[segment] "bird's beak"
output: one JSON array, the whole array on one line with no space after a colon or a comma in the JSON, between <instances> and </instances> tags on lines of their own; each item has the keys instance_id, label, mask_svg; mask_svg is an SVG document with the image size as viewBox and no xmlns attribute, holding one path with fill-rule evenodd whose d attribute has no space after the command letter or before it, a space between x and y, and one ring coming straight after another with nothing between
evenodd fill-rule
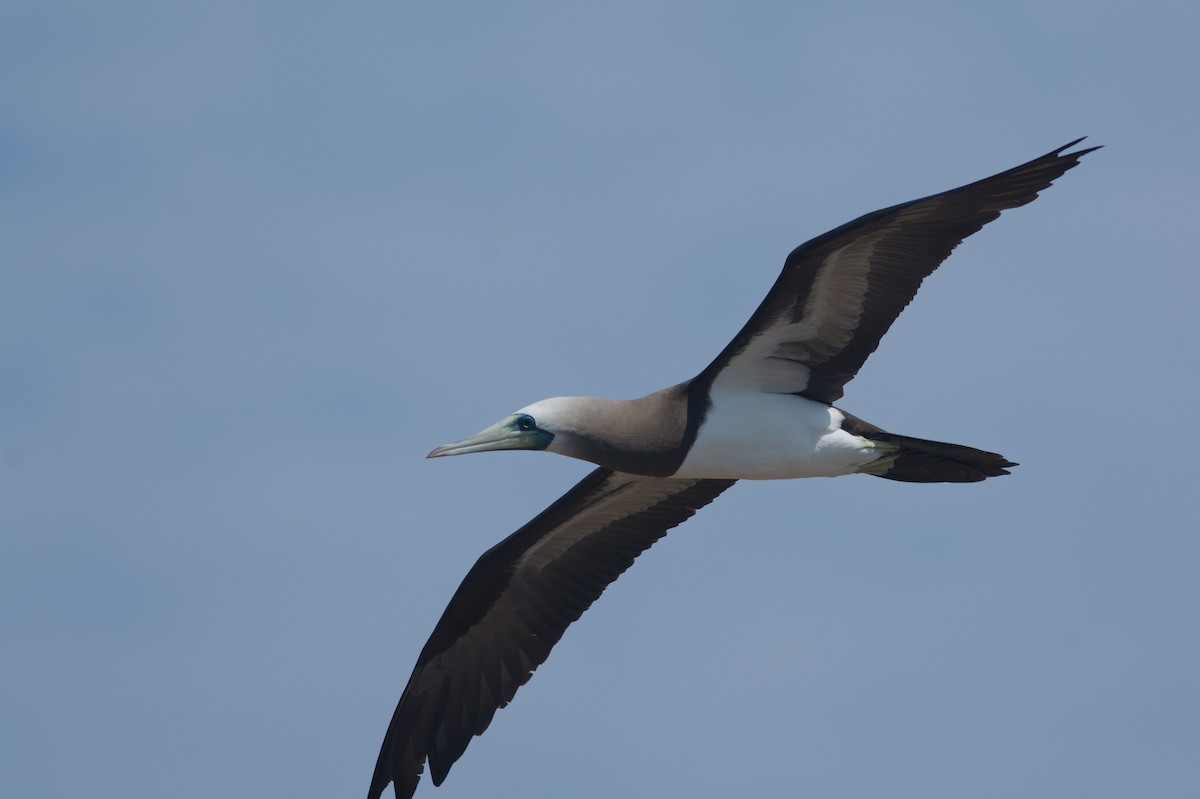
<instances>
[{"instance_id":1,"label":"bird's beak","mask_svg":"<svg viewBox=\"0 0 1200 799\"><path fill-rule=\"evenodd\" d=\"M517 425L517 416L513 415L489 427L473 436L438 447L429 453L427 458L432 458L478 452L505 450L530 450L545 449L553 435L541 430L521 430Z\"/></svg>"}]
</instances>

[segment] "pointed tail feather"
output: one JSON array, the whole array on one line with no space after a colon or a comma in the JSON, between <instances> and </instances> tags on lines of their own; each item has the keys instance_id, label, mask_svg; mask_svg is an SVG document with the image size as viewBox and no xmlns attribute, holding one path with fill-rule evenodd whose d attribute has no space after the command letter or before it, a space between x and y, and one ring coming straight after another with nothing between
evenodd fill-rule
<instances>
[{"instance_id":1,"label":"pointed tail feather","mask_svg":"<svg viewBox=\"0 0 1200 799\"><path fill-rule=\"evenodd\" d=\"M992 477L1010 474L1007 468L1018 465L1001 455L965 446L921 439L912 437L880 432L866 436L875 442L898 447L890 456L892 463L887 469L871 473L887 479L909 482L977 482Z\"/></svg>"}]
</instances>

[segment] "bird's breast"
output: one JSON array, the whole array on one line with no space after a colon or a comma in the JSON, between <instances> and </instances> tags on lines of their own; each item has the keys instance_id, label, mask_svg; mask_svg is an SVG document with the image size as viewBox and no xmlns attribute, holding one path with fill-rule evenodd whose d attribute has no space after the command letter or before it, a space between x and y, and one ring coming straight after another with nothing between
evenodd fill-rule
<instances>
[{"instance_id":1,"label":"bird's breast","mask_svg":"<svg viewBox=\"0 0 1200 799\"><path fill-rule=\"evenodd\" d=\"M842 430L843 414L833 407L795 395L754 392L713 392L709 409L692 446L674 476L692 478L757 479L783 479L851 474L880 455L862 438Z\"/></svg>"}]
</instances>

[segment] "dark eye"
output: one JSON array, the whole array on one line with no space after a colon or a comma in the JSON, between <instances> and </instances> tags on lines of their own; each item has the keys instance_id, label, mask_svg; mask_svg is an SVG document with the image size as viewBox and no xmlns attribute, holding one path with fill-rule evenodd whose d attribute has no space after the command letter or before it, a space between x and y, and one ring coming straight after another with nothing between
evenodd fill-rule
<instances>
[{"instance_id":1,"label":"dark eye","mask_svg":"<svg viewBox=\"0 0 1200 799\"><path fill-rule=\"evenodd\" d=\"M516 423L517 428L522 431L530 431L536 429L536 424L534 418L528 415L522 415L517 418Z\"/></svg>"}]
</instances>

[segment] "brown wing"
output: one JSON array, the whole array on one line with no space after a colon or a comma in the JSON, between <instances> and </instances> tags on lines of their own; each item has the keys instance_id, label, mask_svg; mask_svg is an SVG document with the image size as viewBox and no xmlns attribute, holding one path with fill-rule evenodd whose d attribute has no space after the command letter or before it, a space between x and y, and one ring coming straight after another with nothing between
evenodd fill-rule
<instances>
[{"instance_id":1,"label":"brown wing","mask_svg":"<svg viewBox=\"0 0 1200 799\"><path fill-rule=\"evenodd\" d=\"M505 706L549 654L564 632L645 549L733 484L734 480L693 480L636 476L598 468L532 521L482 555L460 585L419 656L384 739L369 792L370 799L377 799L392 781L397 798L412 797L427 759L434 783L440 785L473 736L483 734L497 709Z\"/></svg>"},{"instance_id":2,"label":"brown wing","mask_svg":"<svg viewBox=\"0 0 1200 799\"><path fill-rule=\"evenodd\" d=\"M959 243L1007 210L1030 202L1095 147L1064 154L1082 138L1033 161L963 187L870 213L801 245L789 255L779 278L744 328L697 379L701 384L735 389L798 394L830 404L842 397L843 386L852 379L919 287Z\"/></svg>"}]
</instances>

